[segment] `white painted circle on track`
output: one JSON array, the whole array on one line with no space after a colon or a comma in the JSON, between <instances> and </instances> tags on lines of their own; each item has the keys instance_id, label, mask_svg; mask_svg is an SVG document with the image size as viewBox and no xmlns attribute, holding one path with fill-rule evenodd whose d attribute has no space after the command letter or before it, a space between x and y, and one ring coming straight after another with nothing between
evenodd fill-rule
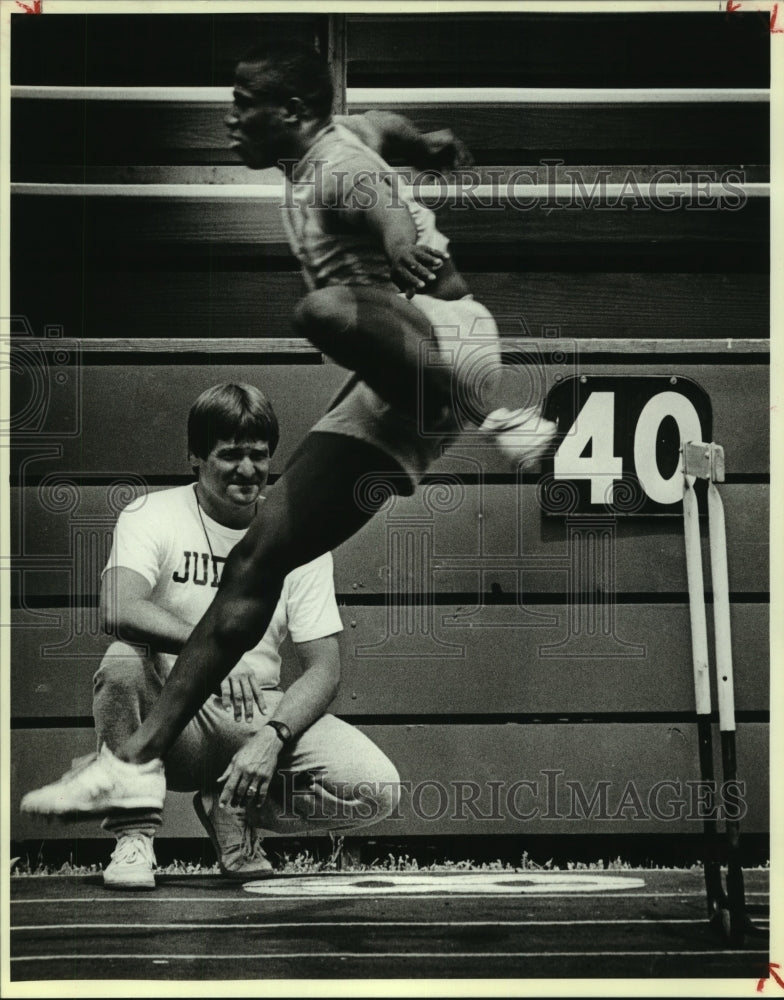
<instances>
[{"instance_id":1,"label":"white painted circle on track","mask_svg":"<svg viewBox=\"0 0 784 1000\"><path fill-rule=\"evenodd\" d=\"M437 873L412 875L402 874L332 875L281 877L246 883L242 887L248 892L268 896L290 896L295 895L318 896L363 896L422 894L477 894L488 895L549 894L629 890L644 887L644 880L640 878L585 873L545 872L510 874L481 872L443 875Z\"/></svg>"}]
</instances>

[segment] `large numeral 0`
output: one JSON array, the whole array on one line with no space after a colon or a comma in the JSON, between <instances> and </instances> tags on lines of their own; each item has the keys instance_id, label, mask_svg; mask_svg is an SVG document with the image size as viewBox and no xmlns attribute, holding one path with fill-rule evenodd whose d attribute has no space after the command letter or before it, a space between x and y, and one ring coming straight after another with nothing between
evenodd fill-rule
<instances>
[{"instance_id":1,"label":"large numeral 0","mask_svg":"<svg viewBox=\"0 0 784 1000\"><path fill-rule=\"evenodd\" d=\"M683 482L679 465L668 480L663 477L657 463L656 444L660 426L665 418L672 417L677 423L680 441L700 441L702 437L700 418L694 406L687 397L676 392L666 391L656 395L646 403L637 422L634 441L634 462L637 475L642 488L652 500L663 505L677 503L683 496Z\"/></svg>"}]
</instances>

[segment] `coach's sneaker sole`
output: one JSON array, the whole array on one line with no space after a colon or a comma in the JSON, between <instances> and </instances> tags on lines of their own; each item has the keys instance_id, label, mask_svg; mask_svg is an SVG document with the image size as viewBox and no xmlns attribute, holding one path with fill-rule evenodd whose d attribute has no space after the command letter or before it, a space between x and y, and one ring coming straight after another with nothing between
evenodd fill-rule
<instances>
[{"instance_id":1,"label":"coach's sneaker sole","mask_svg":"<svg viewBox=\"0 0 784 1000\"><path fill-rule=\"evenodd\" d=\"M221 809L218 804L218 796L210 793L196 792L193 799L194 808L199 819L209 836L215 850L221 872L225 877L235 879L250 879L267 877L273 874L274 870L261 845L262 839L255 828L246 821L245 809L235 810L228 807Z\"/></svg>"},{"instance_id":2,"label":"coach's sneaker sole","mask_svg":"<svg viewBox=\"0 0 784 1000\"><path fill-rule=\"evenodd\" d=\"M512 410L501 408L490 413L481 426L482 431L492 436L497 447L513 466L526 469L534 466L546 452L558 432L556 424L544 418L538 409L532 407Z\"/></svg>"},{"instance_id":3,"label":"coach's sneaker sole","mask_svg":"<svg viewBox=\"0 0 784 1000\"><path fill-rule=\"evenodd\" d=\"M91 754L75 762L73 768L57 781L25 795L21 803L21 812L46 817L54 817L66 820L103 814L116 809L162 809L166 791L165 771L162 761L156 759L140 765L129 763L116 758L104 744L99 754Z\"/></svg>"},{"instance_id":4,"label":"coach's sneaker sole","mask_svg":"<svg viewBox=\"0 0 784 1000\"><path fill-rule=\"evenodd\" d=\"M105 887L120 890L150 890L155 888L155 873L156 862L151 836L137 833L121 834L111 856L112 860L102 874Z\"/></svg>"}]
</instances>

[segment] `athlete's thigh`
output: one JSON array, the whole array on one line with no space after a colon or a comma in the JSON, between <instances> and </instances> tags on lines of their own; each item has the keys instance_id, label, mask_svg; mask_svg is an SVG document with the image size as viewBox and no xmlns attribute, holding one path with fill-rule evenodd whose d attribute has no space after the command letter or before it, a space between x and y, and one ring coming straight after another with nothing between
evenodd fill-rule
<instances>
[{"instance_id":1,"label":"athlete's thigh","mask_svg":"<svg viewBox=\"0 0 784 1000\"><path fill-rule=\"evenodd\" d=\"M283 563L287 571L333 549L356 533L388 501L390 490L390 471L399 476L400 466L391 457L376 447L349 435L312 432L300 445L280 479L269 490L260 515L253 523L245 538L252 544L260 543L274 548L276 564Z\"/></svg>"},{"instance_id":2,"label":"athlete's thigh","mask_svg":"<svg viewBox=\"0 0 784 1000\"><path fill-rule=\"evenodd\" d=\"M348 285L344 286L331 286L311 291L299 306L312 324L325 323L336 329L351 325L368 328L375 331L377 323L382 320L386 328L395 323L402 329L415 328L422 336L429 335L431 327L428 317L404 296L390 289L367 285Z\"/></svg>"},{"instance_id":3,"label":"athlete's thigh","mask_svg":"<svg viewBox=\"0 0 784 1000\"><path fill-rule=\"evenodd\" d=\"M387 289L370 286L352 286L350 290L355 298L359 317L372 319L374 313L385 314L389 317L394 317L402 324L406 324L416 328L424 335L429 335L431 331L431 323L428 317L416 304L416 296L412 301L400 294Z\"/></svg>"}]
</instances>

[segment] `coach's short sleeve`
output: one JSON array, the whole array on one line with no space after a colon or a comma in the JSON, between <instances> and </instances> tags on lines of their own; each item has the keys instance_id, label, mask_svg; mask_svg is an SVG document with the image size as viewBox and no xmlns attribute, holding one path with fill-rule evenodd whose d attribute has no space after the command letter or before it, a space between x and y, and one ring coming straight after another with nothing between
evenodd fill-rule
<instances>
[{"instance_id":1,"label":"coach's short sleeve","mask_svg":"<svg viewBox=\"0 0 784 1000\"><path fill-rule=\"evenodd\" d=\"M332 554L328 552L314 560L294 570L286 577L285 594L288 630L294 642L306 642L342 631L342 623L337 606L334 589Z\"/></svg>"},{"instance_id":2,"label":"coach's short sleeve","mask_svg":"<svg viewBox=\"0 0 784 1000\"><path fill-rule=\"evenodd\" d=\"M115 528L111 553L103 573L112 568L128 568L142 575L153 588L158 581L163 557L162 547L166 544L164 540L168 525L168 521L163 510L157 510L154 517L148 508L147 497L133 503L120 514Z\"/></svg>"}]
</instances>

